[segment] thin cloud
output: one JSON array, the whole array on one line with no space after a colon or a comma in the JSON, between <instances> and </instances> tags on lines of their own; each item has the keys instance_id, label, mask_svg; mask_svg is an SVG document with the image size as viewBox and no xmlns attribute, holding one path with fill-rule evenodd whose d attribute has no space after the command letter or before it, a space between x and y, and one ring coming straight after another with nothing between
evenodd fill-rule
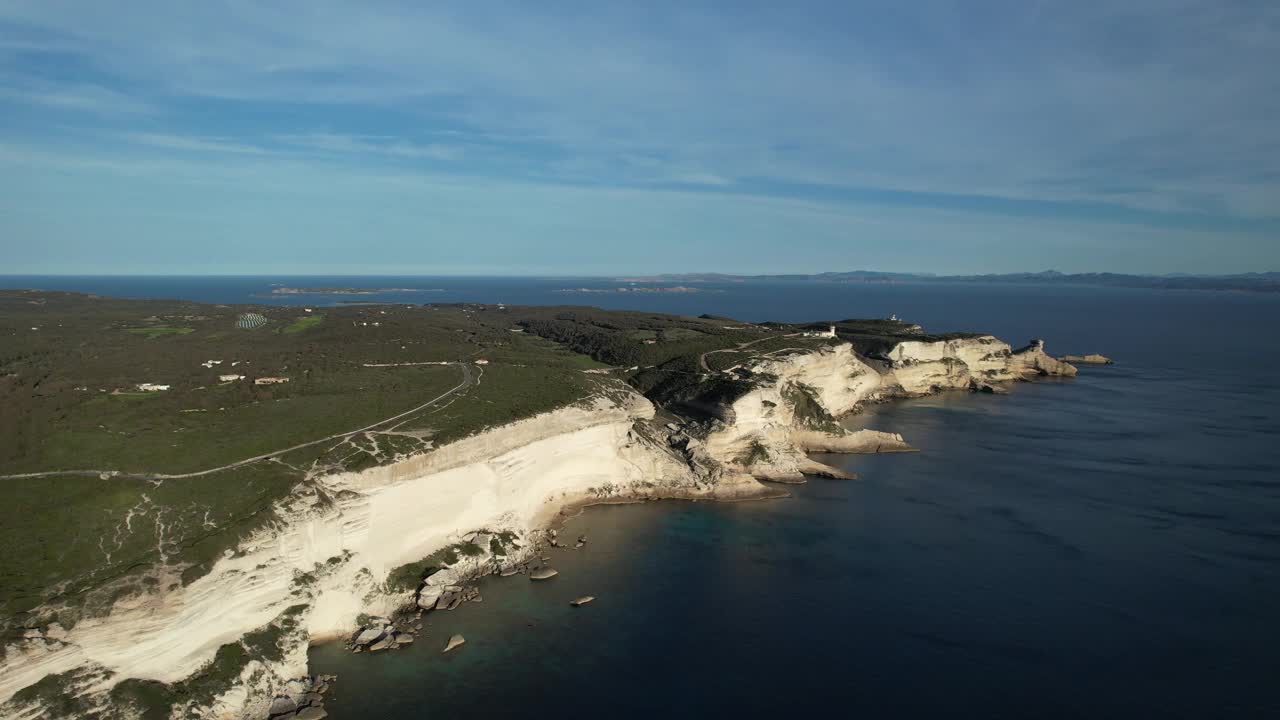
<instances>
[{"instance_id":1,"label":"thin cloud","mask_svg":"<svg viewBox=\"0 0 1280 720\"><path fill-rule=\"evenodd\" d=\"M97 85L70 85L63 87L47 87L38 89L13 87L0 87L0 100L25 105L37 105L57 110L83 112L107 115L126 115L153 114L159 110L151 103Z\"/></svg>"},{"instance_id":2,"label":"thin cloud","mask_svg":"<svg viewBox=\"0 0 1280 720\"><path fill-rule=\"evenodd\" d=\"M206 153L214 153L244 155L267 155L272 154L270 150L223 137L210 137L188 136L154 133L124 133L119 136L128 142L172 150Z\"/></svg>"},{"instance_id":3,"label":"thin cloud","mask_svg":"<svg viewBox=\"0 0 1280 720\"><path fill-rule=\"evenodd\" d=\"M280 134L275 136L276 140L290 147L337 153L396 157L447 161L459 159L464 153L463 146L437 143L417 144L392 136L354 135L327 133Z\"/></svg>"}]
</instances>

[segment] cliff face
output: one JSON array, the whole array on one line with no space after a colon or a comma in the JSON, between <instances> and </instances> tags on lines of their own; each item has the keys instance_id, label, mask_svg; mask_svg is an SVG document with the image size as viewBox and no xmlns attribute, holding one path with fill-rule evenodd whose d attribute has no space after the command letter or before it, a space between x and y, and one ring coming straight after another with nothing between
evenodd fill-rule
<instances>
[{"instance_id":1,"label":"cliff face","mask_svg":"<svg viewBox=\"0 0 1280 720\"><path fill-rule=\"evenodd\" d=\"M48 675L79 676L74 692L102 704L109 690L125 677L179 683L210 663L220 647L267 627L278 629L278 658L252 657L221 695L206 704L206 717L265 717L269 700L306 674L306 649L310 640L350 635L360 614L385 615L415 601L428 608L445 587L471 575L513 565L533 552L541 532L565 506L652 498L743 499L783 495L756 480L802 482L805 475L851 476L811 460L806 452L881 452L911 450L900 435L873 431L845 432L835 420L870 402L1047 374L1074 375L1074 367L1047 356L1038 342L1015 352L994 337L937 342L903 342L884 361L864 362L847 343L754 362L752 372L764 380L725 410L732 423L717 423L706 432L654 421L655 407L637 393L620 394L495 428L401 462L360 472L315 477L300 485L279 510L284 522L251 538L192 583L164 582L165 591L125 596L105 616L85 619L68 631L11 642L0 665L0 703ZM410 588L386 583L393 570L454 545L468 550L421 586L413 576ZM6 717L43 717L39 705L8 702L0 711ZM502 553L492 542L505 537Z\"/></svg>"},{"instance_id":2,"label":"cliff face","mask_svg":"<svg viewBox=\"0 0 1280 720\"><path fill-rule=\"evenodd\" d=\"M47 675L69 673L87 678L78 690L99 697L123 678L137 678L175 684L209 664L220 647L264 627L288 627L278 642L284 657L249 661L232 688L212 705L212 717L266 716L266 705L274 694L287 691L289 680L306 675L307 641L351 634L361 613L385 615L414 600L414 589L389 588L384 582L393 568L427 557L441 548L475 539L474 532L502 533L513 542L500 558L486 542L477 555L465 557L442 577L458 577L517 561L533 547L532 532L547 525L562 506L619 499L670 497L734 499L778 494L744 475L726 475L713 483L696 473L682 454L655 440L646 428L655 408L641 396L632 394L548 413L488 431L402 462L361 472L318 477L300 486L279 509L285 523L249 540L216 564L210 573L188 585L122 599L103 617L83 620L55 641L36 637L11 644L0 667L0 703ZM39 707L0 706L0 715L41 717Z\"/></svg>"},{"instance_id":3,"label":"cliff face","mask_svg":"<svg viewBox=\"0 0 1280 720\"><path fill-rule=\"evenodd\" d=\"M833 420L858 410L865 402L924 395L947 389L994 389L991 384L1026 379L1040 375L1074 376L1075 367L1046 355L1039 340L1016 352L992 335L932 342L909 341L896 344L881 362L866 362L846 343L807 353L758 361L751 368L757 377L772 378L731 404L733 423L713 431L706 439L707 450L716 461L742 470L760 479L785 482L803 482L804 474L848 478L848 473L814 462L806 452L891 452L912 450L900 435L867 430L850 434Z\"/></svg>"}]
</instances>

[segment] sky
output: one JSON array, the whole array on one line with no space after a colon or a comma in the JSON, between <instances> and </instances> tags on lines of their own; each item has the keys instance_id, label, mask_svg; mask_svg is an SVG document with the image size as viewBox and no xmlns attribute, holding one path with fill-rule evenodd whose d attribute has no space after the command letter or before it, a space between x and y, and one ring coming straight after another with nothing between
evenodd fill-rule
<instances>
[{"instance_id":1,"label":"sky","mask_svg":"<svg viewBox=\"0 0 1280 720\"><path fill-rule=\"evenodd\" d=\"M862 269L946 273L1066 271L1225 273L1280 270L1280 6L1273 0L794 2L461 2L137 0L122 3L0 0L0 274L631 274L669 272L798 273Z\"/></svg>"}]
</instances>

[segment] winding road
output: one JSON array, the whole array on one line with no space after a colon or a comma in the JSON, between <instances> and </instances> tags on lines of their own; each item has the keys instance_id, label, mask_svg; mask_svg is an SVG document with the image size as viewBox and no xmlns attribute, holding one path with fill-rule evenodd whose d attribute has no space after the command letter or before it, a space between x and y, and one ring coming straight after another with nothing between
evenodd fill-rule
<instances>
[{"instance_id":1,"label":"winding road","mask_svg":"<svg viewBox=\"0 0 1280 720\"><path fill-rule=\"evenodd\" d=\"M779 336L769 336L755 340L746 342L739 344L733 348L727 348L705 352L699 356L699 362L703 370L707 372L712 372L706 361L707 356L713 354L727 352L738 352L749 346L768 340L776 339L779 337L785 338L798 336L800 333L793 333Z\"/></svg>"},{"instance_id":2,"label":"winding road","mask_svg":"<svg viewBox=\"0 0 1280 720\"><path fill-rule=\"evenodd\" d=\"M15 474L0 475L0 480L28 479L57 476L108 476L130 479L155 480L183 479L203 476L238 468L318 444L351 437L417 413L477 383L479 378L473 377L471 364L464 362L448 363L457 366L462 372L462 380L458 385L438 396L409 410L360 428L331 435L212 468L186 473L171 474L151 473L128 473L110 470L60 470Z\"/></svg>"}]
</instances>

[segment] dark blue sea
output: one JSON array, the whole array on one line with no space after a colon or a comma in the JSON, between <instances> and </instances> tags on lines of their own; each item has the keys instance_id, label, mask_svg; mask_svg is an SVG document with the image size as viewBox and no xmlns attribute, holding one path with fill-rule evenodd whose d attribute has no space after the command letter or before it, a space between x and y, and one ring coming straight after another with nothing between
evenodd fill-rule
<instances>
[{"instance_id":1,"label":"dark blue sea","mask_svg":"<svg viewBox=\"0 0 1280 720\"><path fill-rule=\"evenodd\" d=\"M585 549L554 551L559 578L535 585L520 577L482 581L483 602L435 615L413 648L392 653L352 655L331 644L312 649L313 672L340 675L327 707L332 718L517 717L691 717L1280 718L1280 379L1280 297L1231 293L1001 285L714 285L697 294L561 294L560 288L623 286L606 280L478 278L1 278L0 285L222 302L320 304L352 297L259 298L274 285L421 288L443 291L364 298L402 302L503 302L515 304L573 304L783 321L899 316L935 330L989 331L1013 343L1043 336L1054 354L1101 352L1116 358L1116 366L1083 368L1075 380L1022 384L1007 396L951 394L881 406L847 424L898 432L923 450L919 454L821 457L861 474L860 482L812 480L784 500L735 504L662 503L589 509L568 530L589 535ZM445 657L438 651L455 631L466 635L467 645ZM575 610L567 601L585 593L598 600Z\"/></svg>"}]
</instances>

